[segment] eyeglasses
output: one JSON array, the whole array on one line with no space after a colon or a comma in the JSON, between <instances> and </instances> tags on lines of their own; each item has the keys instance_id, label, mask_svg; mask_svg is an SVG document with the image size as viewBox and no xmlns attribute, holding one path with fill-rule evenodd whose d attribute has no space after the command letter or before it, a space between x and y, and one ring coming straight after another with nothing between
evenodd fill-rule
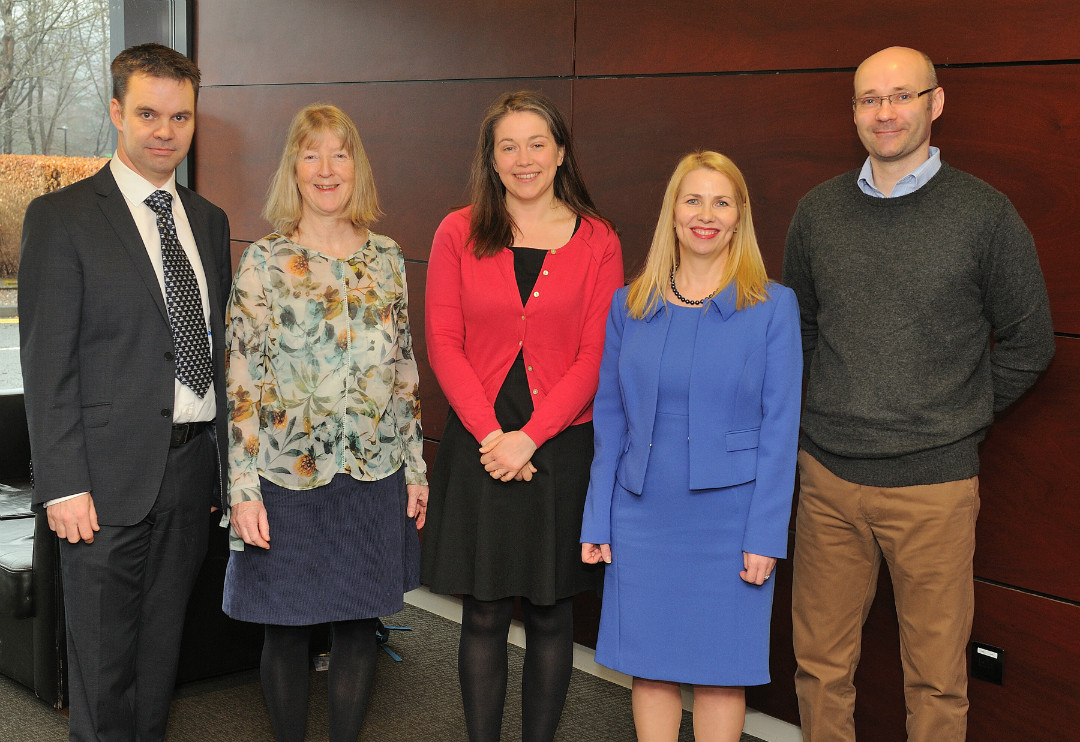
<instances>
[{"instance_id":1,"label":"eyeglasses","mask_svg":"<svg viewBox=\"0 0 1080 742\"><path fill-rule=\"evenodd\" d=\"M852 104L855 109L859 111L867 111L877 109L887 101L894 107L901 107L909 105L913 103L919 98L933 91L937 87L933 87L917 93L906 91L901 91L890 95L878 96L865 96L856 98L852 98Z\"/></svg>"}]
</instances>

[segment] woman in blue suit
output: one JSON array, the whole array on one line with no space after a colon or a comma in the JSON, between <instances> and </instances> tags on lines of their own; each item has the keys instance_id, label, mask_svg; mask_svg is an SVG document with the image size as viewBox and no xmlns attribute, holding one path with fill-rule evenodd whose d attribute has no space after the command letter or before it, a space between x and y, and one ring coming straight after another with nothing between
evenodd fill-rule
<instances>
[{"instance_id":1,"label":"woman in blue suit","mask_svg":"<svg viewBox=\"0 0 1080 742\"><path fill-rule=\"evenodd\" d=\"M730 159L711 151L684 156L670 180L642 274L615 294L608 320L599 387L594 404L595 450L581 536L583 562L608 562L596 662L634 676L632 704L639 741L677 740L682 709L679 682L695 686L694 725L696 740L739 740L745 713L744 686L767 683L772 584L769 580L778 558L785 557L796 458L801 388L801 344L797 304L792 291L768 280L754 232L745 178Z\"/></svg>"}]
</instances>

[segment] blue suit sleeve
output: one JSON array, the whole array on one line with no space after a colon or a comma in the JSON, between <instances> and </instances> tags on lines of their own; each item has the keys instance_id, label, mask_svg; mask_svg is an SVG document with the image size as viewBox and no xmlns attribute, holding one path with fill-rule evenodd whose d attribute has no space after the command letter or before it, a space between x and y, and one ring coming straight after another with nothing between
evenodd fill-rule
<instances>
[{"instance_id":1,"label":"blue suit sleeve","mask_svg":"<svg viewBox=\"0 0 1080 742\"><path fill-rule=\"evenodd\" d=\"M610 512L618 464L628 436L628 425L620 387L619 368L623 329L626 315L625 304L626 288L615 291L606 325L604 347L599 373L599 383L593 406L594 452L589 486L584 511L581 538L581 543L610 544Z\"/></svg>"},{"instance_id":2,"label":"blue suit sleeve","mask_svg":"<svg viewBox=\"0 0 1080 742\"><path fill-rule=\"evenodd\" d=\"M787 555L787 538L794 484L801 403L802 345L798 305L794 291L774 283L770 290L777 305L767 328L765 369L762 390L762 420L760 430L756 480L743 540L743 552L781 558Z\"/></svg>"}]
</instances>

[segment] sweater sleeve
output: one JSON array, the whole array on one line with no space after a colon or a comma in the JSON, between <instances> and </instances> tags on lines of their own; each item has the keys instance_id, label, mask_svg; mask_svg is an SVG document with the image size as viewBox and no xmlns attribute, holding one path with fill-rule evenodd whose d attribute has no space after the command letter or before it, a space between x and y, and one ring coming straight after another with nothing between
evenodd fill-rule
<instances>
[{"instance_id":1,"label":"sweater sleeve","mask_svg":"<svg viewBox=\"0 0 1080 742\"><path fill-rule=\"evenodd\" d=\"M1055 342L1047 292L1032 235L1010 202L1005 198L985 255L984 278L985 312L994 330L994 344L990 358L993 382L994 410L999 411L1016 401L1035 381L1038 376L1048 365L1055 351Z\"/></svg>"},{"instance_id":2,"label":"sweater sleeve","mask_svg":"<svg viewBox=\"0 0 1080 742\"><path fill-rule=\"evenodd\" d=\"M465 325L461 296L463 289L461 267L462 254L466 250L467 220L458 212L445 218L435 234L429 259L425 299L425 336L430 364L449 403L464 425L479 442L489 433L500 428L493 406L487 399L481 379L465 354Z\"/></svg>"},{"instance_id":3,"label":"sweater sleeve","mask_svg":"<svg viewBox=\"0 0 1080 742\"><path fill-rule=\"evenodd\" d=\"M784 287L774 285L771 290L776 306L766 332L764 376L762 386L762 419L760 427L757 472L743 540L743 550L748 553L781 558L786 556L788 531L797 455L802 383L798 306L794 294Z\"/></svg>"},{"instance_id":4,"label":"sweater sleeve","mask_svg":"<svg viewBox=\"0 0 1080 742\"><path fill-rule=\"evenodd\" d=\"M601 244L597 251L600 264L594 283L586 287L587 295L582 297L587 306L574 360L564 374L537 405L529 421L521 428L538 447L566 428L589 407L596 392L599 369L604 346L605 322L613 293L624 284L621 246L618 237L605 226L593 223L594 234Z\"/></svg>"},{"instance_id":5,"label":"sweater sleeve","mask_svg":"<svg viewBox=\"0 0 1080 742\"><path fill-rule=\"evenodd\" d=\"M582 543L611 544L610 513L619 460L626 445L629 427L623 402L619 377L619 365L625 316L625 290L618 290L611 301L606 326L603 355L599 371L599 381L593 408L594 452L580 538Z\"/></svg>"},{"instance_id":6,"label":"sweater sleeve","mask_svg":"<svg viewBox=\"0 0 1080 742\"><path fill-rule=\"evenodd\" d=\"M803 359L803 373L808 375L813 354L816 348L818 335L817 317L818 303L814 288L809 255L807 253L808 239L804 203L800 202L790 225L787 236L782 271L782 283L794 291L798 301Z\"/></svg>"}]
</instances>

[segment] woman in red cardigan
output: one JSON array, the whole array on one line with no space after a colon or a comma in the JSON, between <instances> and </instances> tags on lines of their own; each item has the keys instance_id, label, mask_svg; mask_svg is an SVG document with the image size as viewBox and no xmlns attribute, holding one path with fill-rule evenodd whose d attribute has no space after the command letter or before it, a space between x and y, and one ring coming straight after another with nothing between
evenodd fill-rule
<instances>
[{"instance_id":1,"label":"woman in red cardigan","mask_svg":"<svg viewBox=\"0 0 1080 742\"><path fill-rule=\"evenodd\" d=\"M436 233L428 267L425 321L429 360L451 407L434 466L423 547L422 578L434 592L464 595L458 669L470 741L499 740L507 677L506 641L516 596L521 598L527 641L522 683L523 741L552 741L562 711L572 666L572 596L600 585L600 566L580 563L580 526L592 454L592 401L597 385L607 309L614 291L623 284L622 250L612 226L597 213L574 160L568 128L552 100L534 91L505 94L490 107L483 122L471 174L472 206L447 215Z\"/></svg>"}]
</instances>

